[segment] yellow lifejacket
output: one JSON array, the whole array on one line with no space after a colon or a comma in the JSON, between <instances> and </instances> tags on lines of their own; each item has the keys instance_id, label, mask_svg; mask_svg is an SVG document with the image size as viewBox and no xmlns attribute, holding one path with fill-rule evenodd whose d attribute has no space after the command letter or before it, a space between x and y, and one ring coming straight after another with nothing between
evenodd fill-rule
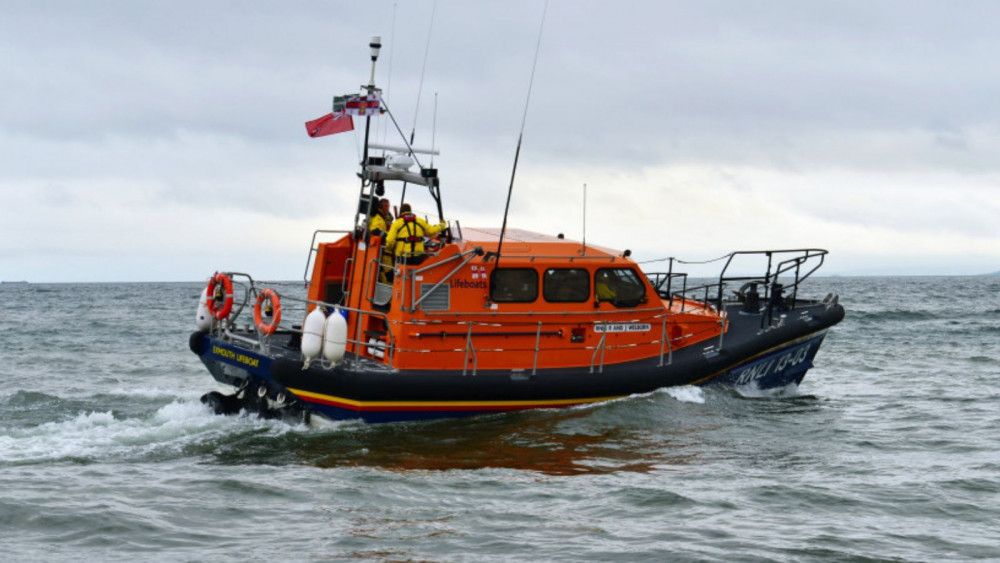
<instances>
[{"instance_id":1,"label":"yellow lifejacket","mask_svg":"<svg viewBox=\"0 0 1000 563\"><path fill-rule=\"evenodd\" d=\"M386 241L387 246L392 248L396 256L419 254L424 253L424 245L423 240L424 236L433 236L443 230L444 224L436 225L430 225L425 221L412 213L404 213L392 223Z\"/></svg>"}]
</instances>

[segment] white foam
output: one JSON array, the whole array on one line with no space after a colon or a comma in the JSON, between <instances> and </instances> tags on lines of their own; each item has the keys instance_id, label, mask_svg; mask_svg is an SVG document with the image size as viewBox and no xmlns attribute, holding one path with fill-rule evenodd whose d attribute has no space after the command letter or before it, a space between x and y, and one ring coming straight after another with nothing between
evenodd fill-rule
<instances>
[{"instance_id":1,"label":"white foam","mask_svg":"<svg viewBox=\"0 0 1000 563\"><path fill-rule=\"evenodd\" d=\"M129 397L156 399L166 398L199 399L204 392L194 388L187 390L174 388L150 387L139 386L133 387L120 386L101 392L107 395Z\"/></svg>"},{"instance_id":2,"label":"white foam","mask_svg":"<svg viewBox=\"0 0 1000 563\"><path fill-rule=\"evenodd\" d=\"M246 429L264 427L278 433L289 431L292 427L279 421L265 421L256 417L242 416L230 417L218 416L197 400L180 400L163 406L149 417L118 419L110 412L84 412L69 420L45 423L31 428L0 428L0 462L27 463L65 459L101 460L142 456L164 448L180 450L187 444Z\"/></svg>"},{"instance_id":3,"label":"white foam","mask_svg":"<svg viewBox=\"0 0 1000 563\"><path fill-rule=\"evenodd\" d=\"M690 386L682 386L678 387L668 387L661 390L679 402L701 404L705 404L705 397L704 392L700 387Z\"/></svg>"}]
</instances>

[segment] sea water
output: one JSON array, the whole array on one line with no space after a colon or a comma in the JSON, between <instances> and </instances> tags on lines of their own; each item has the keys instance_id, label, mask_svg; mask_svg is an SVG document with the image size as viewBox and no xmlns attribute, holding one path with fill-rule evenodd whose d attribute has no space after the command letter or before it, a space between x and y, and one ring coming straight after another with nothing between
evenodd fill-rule
<instances>
[{"instance_id":1,"label":"sea water","mask_svg":"<svg viewBox=\"0 0 1000 563\"><path fill-rule=\"evenodd\" d=\"M187 345L201 284L32 284L0 287L0 551L11 561L106 560L156 561L339 560L531 561L542 560L867 561L1000 559L1000 277L818 278L810 281L813 294L839 293L848 317L830 332L802 386L762 394L752 389L676 388L581 408L495 415L462 420L374 425L342 422L321 430L244 416L216 417L198 399L215 384Z\"/></svg>"}]
</instances>

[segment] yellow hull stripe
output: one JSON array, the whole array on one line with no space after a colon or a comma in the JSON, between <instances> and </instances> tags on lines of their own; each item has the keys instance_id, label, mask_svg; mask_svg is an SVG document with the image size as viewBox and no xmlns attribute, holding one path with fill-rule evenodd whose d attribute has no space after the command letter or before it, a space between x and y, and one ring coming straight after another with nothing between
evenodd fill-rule
<instances>
[{"instance_id":1,"label":"yellow hull stripe","mask_svg":"<svg viewBox=\"0 0 1000 563\"><path fill-rule=\"evenodd\" d=\"M626 395L591 398L537 400L481 401L359 401L351 399L321 394L294 388L287 388L293 393L301 397L327 403L333 403L358 409L369 409L446 408L468 409L472 408L495 409L507 409L569 406L574 405L608 401L622 398Z\"/></svg>"}]
</instances>

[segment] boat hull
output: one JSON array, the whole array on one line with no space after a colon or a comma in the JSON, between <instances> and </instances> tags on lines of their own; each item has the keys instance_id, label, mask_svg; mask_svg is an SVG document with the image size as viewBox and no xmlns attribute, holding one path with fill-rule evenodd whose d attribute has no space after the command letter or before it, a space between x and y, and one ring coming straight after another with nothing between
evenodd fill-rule
<instances>
[{"instance_id":1,"label":"boat hull","mask_svg":"<svg viewBox=\"0 0 1000 563\"><path fill-rule=\"evenodd\" d=\"M800 383L812 364L829 327L843 319L843 308L818 305L796 311L794 317L763 329L760 315L740 315L735 309L730 312L730 329L722 339L678 350L660 357L611 365L539 370L495 370L464 374L460 371L394 370L370 360L349 358L335 366L312 365L304 369L301 357L293 353L265 354L206 333L192 333L191 346L218 382L237 387L251 410L266 410L267 405L319 415L332 420L360 419L370 423L457 417L531 409L559 408L607 401L671 386L720 384L766 390Z\"/></svg>"}]
</instances>

